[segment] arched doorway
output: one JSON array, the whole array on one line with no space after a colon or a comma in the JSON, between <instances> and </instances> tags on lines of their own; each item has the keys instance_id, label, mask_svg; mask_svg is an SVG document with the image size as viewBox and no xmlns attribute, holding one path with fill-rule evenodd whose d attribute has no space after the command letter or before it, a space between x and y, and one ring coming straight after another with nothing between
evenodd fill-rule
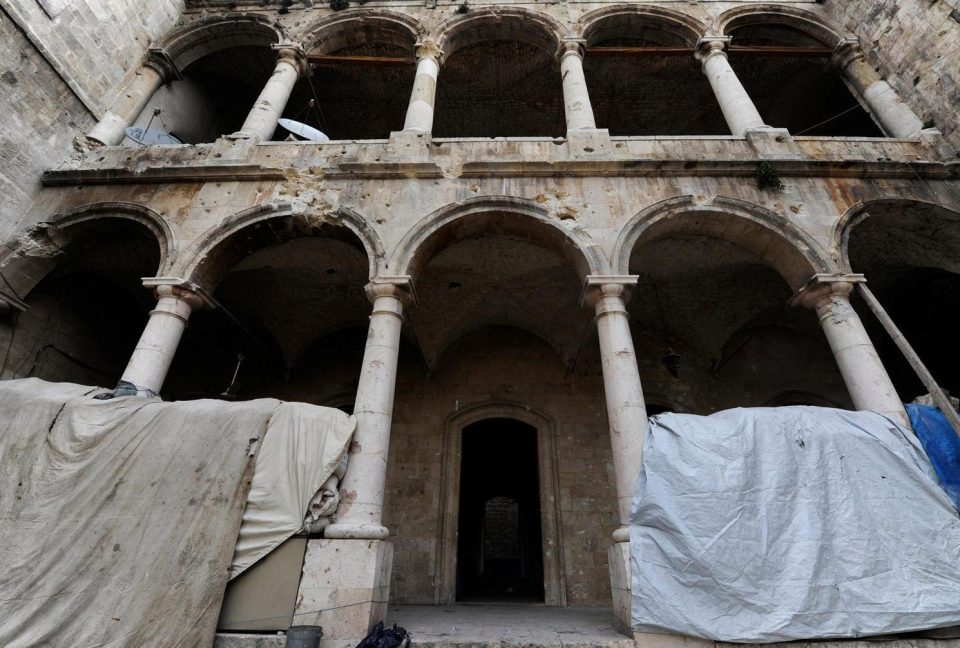
<instances>
[{"instance_id":1,"label":"arched doorway","mask_svg":"<svg viewBox=\"0 0 960 648\"><path fill-rule=\"evenodd\" d=\"M525 406L513 403L491 403L459 412L448 420L443 451L442 502L435 604L474 602L542 603L553 606L567 605L561 528L556 434L551 420Z\"/></svg>"},{"instance_id":2,"label":"arched doorway","mask_svg":"<svg viewBox=\"0 0 960 648\"><path fill-rule=\"evenodd\" d=\"M533 426L511 418L492 418L473 423L462 430L456 586L457 602L480 601L507 601L544 602L543 561L537 451L537 433Z\"/></svg>"}]
</instances>

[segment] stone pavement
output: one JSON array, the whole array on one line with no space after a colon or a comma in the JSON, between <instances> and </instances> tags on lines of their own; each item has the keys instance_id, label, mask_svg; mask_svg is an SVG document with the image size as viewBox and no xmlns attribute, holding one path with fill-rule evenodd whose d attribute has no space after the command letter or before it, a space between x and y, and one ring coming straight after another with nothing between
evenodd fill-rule
<instances>
[{"instance_id":1,"label":"stone pavement","mask_svg":"<svg viewBox=\"0 0 960 648\"><path fill-rule=\"evenodd\" d=\"M448 606L389 606L388 622L400 624L412 634L412 645L418 648L460 648L465 646L491 648L502 646L546 646L558 648L566 646L616 648L634 648L633 639L616 632L612 608L606 607L548 607L540 605L463 604Z\"/></svg>"}]
</instances>

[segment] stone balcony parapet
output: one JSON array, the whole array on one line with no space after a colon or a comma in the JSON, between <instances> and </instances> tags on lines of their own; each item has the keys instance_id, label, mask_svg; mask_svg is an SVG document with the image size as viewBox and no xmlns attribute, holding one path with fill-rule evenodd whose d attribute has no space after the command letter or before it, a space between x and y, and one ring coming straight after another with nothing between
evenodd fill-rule
<instances>
[{"instance_id":1,"label":"stone balcony parapet","mask_svg":"<svg viewBox=\"0 0 960 648\"><path fill-rule=\"evenodd\" d=\"M310 172L326 178L394 178L544 176L560 174L574 176L752 176L759 160L774 162L781 176L956 178L960 173L957 159L943 160L942 149L924 140L769 136L754 138L746 137L611 137L608 150L592 155L574 151L564 138L480 138L458 139L436 138L409 152L397 149L390 140L335 141L321 144L305 142L268 142L260 144L222 139L213 144L133 148L113 147L100 148L43 174L45 186L259 180L281 180L288 171Z\"/></svg>"}]
</instances>

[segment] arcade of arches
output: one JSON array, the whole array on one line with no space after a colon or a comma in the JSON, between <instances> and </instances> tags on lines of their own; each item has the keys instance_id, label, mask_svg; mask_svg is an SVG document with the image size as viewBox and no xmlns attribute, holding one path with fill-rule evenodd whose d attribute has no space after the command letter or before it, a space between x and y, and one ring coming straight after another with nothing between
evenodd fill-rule
<instances>
[{"instance_id":1,"label":"arcade of arches","mask_svg":"<svg viewBox=\"0 0 960 648\"><path fill-rule=\"evenodd\" d=\"M624 411L604 392L630 386L632 355L624 365L607 353L633 341L648 414L676 411L705 414L730 407L805 404L859 407L813 312L788 305L810 263L774 232L743 223L747 235L720 236L721 215L678 212L634 236L625 277L589 277L585 294L583 272L598 260L554 226L527 215L491 208L427 228L406 263L416 290L403 286L403 327L396 331L396 383L385 491L377 505L397 551L391 600L418 604L460 600L538 600L553 604L600 604L610 599L605 541L623 518L614 503L628 496L606 466L628 458L632 449L609 444L608 421L642 422L643 411ZM344 408L360 407L370 312L367 250L355 232L340 226L309 227L294 217L278 217L240 228L213 245L192 275L204 287L209 308L195 308L160 393L171 399L276 397ZM4 321L4 375L109 385L136 370L135 361L122 373L152 308L137 278L154 275L161 255L154 233L141 224L106 216L47 234L63 250L41 281L20 296L30 308ZM923 204L882 201L865 207L847 231L850 268L863 272L947 388L959 386L948 335L958 316L956 250L960 249L960 219L955 212ZM854 301L901 396L907 400L923 392L862 305ZM444 551L437 527L459 525L460 549ZM512 467L496 478L485 472L498 452ZM450 417L479 407L468 425L450 428ZM538 420L511 417L514 406L539 411ZM451 459L451 434L455 439L462 465ZM887 254L892 238L901 242L898 255ZM442 504L450 487L461 499ZM443 577L444 559L458 566ZM356 415L377 416L375 406ZM636 470L625 463L614 470Z\"/></svg>"},{"instance_id":2,"label":"arcade of arches","mask_svg":"<svg viewBox=\"0 0 960 648\"><path fill-rule=\"evenodd\" d=\"M857 292L865 280L943 386L960 394L960 370L952 333L960 317L960 202L954 150L880 74L868 56L819 3L570 3L484 7L369 6L334 12L321 3L280 14L270 3L248 11L196 7L191 1L180 26L152 46L65 167L47 171L37 200L0 252L0 379L31 377L106 386L118 396L238 400L271 397L344 409L358 420L336 520L311 546L334 546L361 582L332 587L363 598L356 616L316 613L331 600L316 583L325 557L306 550L298 621L324 626L329 648L352 647L390 603L434 605L473 602L612 607L622 630L629 621L626 529L649 416L671 411L705 415L728 408L803 405L875 410L904 421L903 404L926 392ZM149 125L178 137L183 145L135 146L125 129ZM321 131L330 141L301 141L278 125L284 117ZM758 183L764 166L774 171L775 187Z\"/></svg>"}]
</instances>

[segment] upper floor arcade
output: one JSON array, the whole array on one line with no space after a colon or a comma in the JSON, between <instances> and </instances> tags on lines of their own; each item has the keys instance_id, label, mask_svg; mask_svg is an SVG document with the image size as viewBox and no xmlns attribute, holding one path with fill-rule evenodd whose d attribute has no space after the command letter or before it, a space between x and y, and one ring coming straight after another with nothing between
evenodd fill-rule
<instances>
[{"instance_id":1,"label":"upper floor arcade","mask_svg":"<svg viewBox=\"0 0 960 648\"><path fill-rule=\"evenodd\" d=\"M932 124L914 111L865 59L858 42L829 21L815 3L678 3L542 5L361 6L337 11L321 5L229 11L188 11L183 24L149 49L142 66L119 92L117 101L87 136L94 145L142 147L125 135L129 126L159 128L185 144L168 155L192 165L214 148L248 160L269 155L255 150L270 146L272 159L358 151L355 162L460 157L472 161L593 159L706 160L799 159L857 161L940 161L953 157ZM282 119L314 129L309 141L277 123Z\"/></svg>"}]
</instances>

